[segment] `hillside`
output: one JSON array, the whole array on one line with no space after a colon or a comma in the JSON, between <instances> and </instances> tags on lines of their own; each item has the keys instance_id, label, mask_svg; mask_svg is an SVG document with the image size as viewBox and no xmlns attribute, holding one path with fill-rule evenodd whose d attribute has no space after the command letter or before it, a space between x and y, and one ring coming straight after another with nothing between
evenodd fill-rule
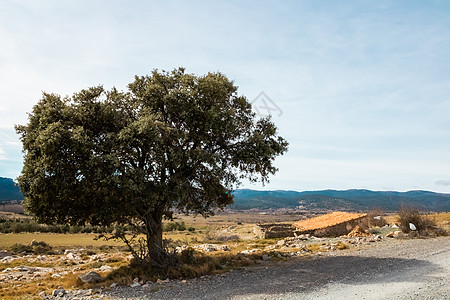
<instances>
[{"instance_id":1,"label":"hillside","mask_svg":"<svg viewBox=\"0 0 450 300\"><path fill-rule=\"evenodd\" d=\"M397 211L402 204L405 204L417 207L425 211L446 212L450 211L450 194L444 194L425 191L393 192L395 191L375 191L355 189L342 191L336 190L308 191L301 192L281 190L267 191L260 191L248 189L240 189L233 192L235 196L234 203L230 208L242 210L253 209L261 209L300 208L306 210L331 210L364 211L373 208L381 208L388 212ZM12 179L0 177L0 202L24 199L19 188Z\"/></svg>"},{"instance_id":2,"label":"hillside","mask_svg":"<svg viewBox=\"0 0 450 300\"><path fill-rule=\"evenodd\" d=\"M434 211L439 212L446 211L450 211L450 194L443 194L426 191L395 192L391 191L351 190L340 191L334 190L310 191L301 192L291 191L260 191L243 189L234 191L235 199L233 206L234 209L253 209L251 208L264 209L293 208L299 207L306 210L319 209L356 211L369 210L372 208L381 208L387 211L397 211L403 203L404 204L417 207L425 211Z\"/></svg>"},{"instance_id":3,"label":"hillside","mask_svg":"<svg viewBox=\"0 0 450 300\"><path fill-rule=\"evenodd\" d=\"M16 185L12 179L0 177L0 202L14 200L23 200L24 198L20 191L19 187Z\"/></svg>"}]
</instances>

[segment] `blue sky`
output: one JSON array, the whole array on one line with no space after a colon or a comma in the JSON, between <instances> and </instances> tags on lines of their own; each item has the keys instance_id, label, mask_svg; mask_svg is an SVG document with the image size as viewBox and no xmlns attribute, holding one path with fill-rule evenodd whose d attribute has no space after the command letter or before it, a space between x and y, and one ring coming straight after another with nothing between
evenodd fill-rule
<instances>
[{"instance_id":1,"label":"blue sky","mask_svg":"<svg viewBox=\"0 0 450 300\"><path fill-rule=\"evenodd\" d=\"M134 76L147 74L154 68L169 70L183 65L189 73L223 72L239 86L239 93L252 101L262 90L283 112L272 117L282 135L290 142L289 152L275 161L280 170L265 187L244 183L244 187L259 189L283 189L300 190L360 188L402 191L420 189L450 193L450 4L446 1L141 1L0 1L0 176L16 178L22 167L21 146L13 128L14 124L26 124L28 113L44 91L68 95L87 87L102 84L107 88L125 89Z\"/></svg>"}]
</instances>

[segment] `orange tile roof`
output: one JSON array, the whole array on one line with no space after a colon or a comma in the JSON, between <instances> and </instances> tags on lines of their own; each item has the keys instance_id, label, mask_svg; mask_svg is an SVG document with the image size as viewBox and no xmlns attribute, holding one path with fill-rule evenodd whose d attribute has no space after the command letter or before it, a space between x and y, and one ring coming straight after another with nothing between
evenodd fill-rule
<instances>
[{"instance_id":1,"label":"orange tile roof","mask_svg":"<svg viewBox=\"0 0 450 300\"><path fill-rule=\"evenodd\" d=\"M357 213L339 212L335 212L323 215L314 218L298 221L292 225L296 227L301 230L313 230L320 229L332 226L352 220L360 218L366 216L366 214Z\"/></svg>"}]
</instances>

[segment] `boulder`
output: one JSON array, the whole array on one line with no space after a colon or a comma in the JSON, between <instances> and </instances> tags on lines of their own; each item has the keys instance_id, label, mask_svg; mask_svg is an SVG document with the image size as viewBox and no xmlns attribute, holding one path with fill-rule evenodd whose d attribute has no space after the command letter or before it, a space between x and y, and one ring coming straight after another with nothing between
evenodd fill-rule
<instances>
[{"instance_id":1,"label":"boulder","mask_svg":"<svg viewBox=\"0 0 450 300\"><path fill-rule=\"evenodd\" d=\"M61 297L65 295L66 293L66 292L63 288L59 287L60 288L53 290L52 295L52 296L57 297Z\"/></svg>"},{"instance_id":2,"label":"boulder","mask_svg":"<svg viewBox=\"0 0 450 300\"><path fill-rule=\"evenodd\" d=\"M81 257L79 255L72 252L69 252L66 256L67 259L72 260L81 260Z\"/></svg>"},{"instance_id":3,"label":"boulder","mask_svg":"<svg viewBox=\"0 0 450 300\"><path fill-rule=\"evenodd\" d=\"M103 277L99 274L95 272L92 271L85 274L78 276L79 279L84 283L94 283L101 282L103 279Z\"/></svg>"},{"instance_id":4,"label":"boulder","mask_svg":"<svg viewBox=\"0 0 450 300\"><path fill-rule=\"evenodd\" d=\"M357 225L348 235L348 237L366 237L373 236L369 233L368 233L363 229L359 226Z\"/></svg>"}]
</instances>

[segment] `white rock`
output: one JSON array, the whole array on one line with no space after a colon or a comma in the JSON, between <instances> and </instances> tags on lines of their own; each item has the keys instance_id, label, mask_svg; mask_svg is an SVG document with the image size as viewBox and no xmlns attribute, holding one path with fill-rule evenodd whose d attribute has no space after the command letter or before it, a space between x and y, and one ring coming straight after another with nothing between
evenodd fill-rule
<instances>
[{"instance_id":1,"label":"white rock","mask_svg":"<svg viewBox=\"0 0 450 300\"><path fill-rule=\"evenodd\" d=\"M78 255L74 253L71 252L67 254L66 257L67 259L72 260L81 260L81 256Z\"/></svg>"},{"instance_id":2,"label":"white rock","mask_svg":"<svg viewBox=\"0 0 450 300\"><path fill-rule=\"evenodd\" d=\"M141 287L141 284L139 282L135 282L129 286L132 288Z\"/></svg>"},{"instance_id":3,"label":"white rock","mask_svg":"<svg viewBox=\"0 0 450 300\"><path fill-rule=\"evenodd\" d=\"M102 272L111 271L115 268L113 268L107 265L102 265L104 266L101 266L98 270Z\"/></svg>"},{"instance_id":4,"label":"white rock","mask_svg":"<svg viewBox=\"0 0 450 300\"><path fill-rule=\"evenodd\" d=\"M16 260L16 258L12 256L7 256L3 258L0 260L1 263L9 263L15 260Z\"/></svg>"},{"instance_id":5,"label":"white rock","mask_svg":"<svg viewBox=\"0 0 450 300\"><path fill-rule=\"evenodd\" d=\"M110 288L114 288L118 286L118 284L116 283L112 283L110 286Z\"/></svg>"},{"instance_id":6,"label":"white rock","mask_svg":"<svg viewBox=\"0 0 450 300\"><path fill-rule=\"evenodd\" d=\"M414 231L418 229L416 227L413 223L409 223L409 225L410 229Z\"/></svg>"}]
</instances>

